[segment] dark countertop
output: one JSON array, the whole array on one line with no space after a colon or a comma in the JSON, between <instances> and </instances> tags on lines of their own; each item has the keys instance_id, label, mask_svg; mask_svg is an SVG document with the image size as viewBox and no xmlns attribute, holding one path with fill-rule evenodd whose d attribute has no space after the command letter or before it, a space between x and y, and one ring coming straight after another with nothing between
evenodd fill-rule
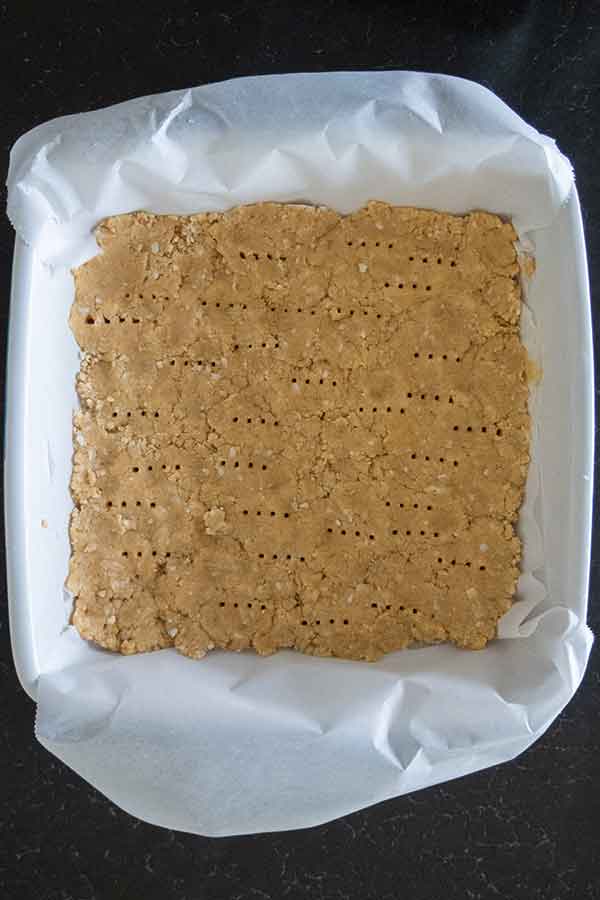
<instances>
[{"instance_id":1,"label":"dark countertop","mask_svg":"<svg viewBox=\"0 0 600 900\"><path fill-rule=\"evenodd\" d=\"M302 832L223 839L205 839L148 826L123 813L44 750L33 737L34 707L17 684L10 653L4 583L0 605L0 829L0 897L4 900L220 900L301 900L396 900L454 900L550 900L600 898L600 661L596 649L579 693L542 739L517 760L445 785L391 801L333 823ZM408 2L397 5L376 0L290 4L274 1L207 4L202 14L193 0L180 0L158 12L113 0L50 4L21 0L0 4L0 48L4 62L0 132L6 166L9 147L20 134L51 117L87 110L139 95L247 74L362 68L411 68L461 75L485 83L538 129L553 136L574 163L586 226L593 289L600 275L600 2L554 2ZM0 251L2 352L5 345L13 236L6 218L0 220ZM596 539L592 564L590 625L598 631L600 620L595 596L600 585L600 548Z\"/></svg>"}]
</instances>

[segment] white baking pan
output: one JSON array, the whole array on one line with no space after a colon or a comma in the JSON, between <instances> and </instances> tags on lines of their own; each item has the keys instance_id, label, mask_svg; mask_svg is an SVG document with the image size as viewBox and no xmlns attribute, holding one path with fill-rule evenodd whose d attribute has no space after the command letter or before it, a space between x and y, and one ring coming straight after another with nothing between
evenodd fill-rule
<instances>
[{"instance_id":1,"label":"white baking pan","mask_svg":"<svg viewBox=\"0 0 600 900\"><path fill-rule=\"evenodd\" d=\"M229 834L313 825L369 804L510 759L534 741L567 703L583 676L592 640L586 621L591 527L594 420L592 337L586 253L579 204L569 165L550 139L538 134L483 87L457 79L413 73L347 73L247 79L134 101L109 109L47 123L22 138L12 152L8 208L19 235L15 245L9 337L5 463L7 556L11 636L16 667L23 687L38 702L37 736L44 745L123 808L148 821L203 834ZM372 198L451 210L486 208L509 215L536 255L537 271L528 288L523 338L544 374L531 399L533 461L519 528L526 546L516 603L501 623L498 639L478 654L444 646L404 651L373 664L317 659L286 652L264 660L250 654L214 653L197 663L170 651L123 658L87 644L70 625L71 599L63 588L68 566L72 425L79 354L67 321L74 290L69 268L96 251L90 228L103 216L142 207L158 212L186 212L266 199L323 202L345 212Z\"/></svg>"}]
</instances>

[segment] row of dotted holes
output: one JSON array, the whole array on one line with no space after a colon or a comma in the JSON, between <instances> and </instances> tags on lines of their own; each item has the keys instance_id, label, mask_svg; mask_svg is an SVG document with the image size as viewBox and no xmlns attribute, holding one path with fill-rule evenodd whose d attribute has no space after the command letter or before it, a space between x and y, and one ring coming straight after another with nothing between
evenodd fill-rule
<instances>
[{"instance_id":1,"label":"row of dotted holes","mask_svg":"<svg viewBox=\"0 0 600 900\"><path fill-rule=\"evenodd\" d=\"M468 568L472 568L472 561L466 561L463 563L458 563L454 558L450 562L450 566L463 565ZM171 552L167 551L160 555L155 549L150 554L151 557L155 558L161 555L165 558L171 558ZM129 558L129 551L125 550L121 552L122 558ZM135 557L142 558L144 555L143 551L139 550L135 553ZM482 572L486 570L486 566L482 564L477 568ZM294 558L291 554L286 554L285 559L290 561ZM258 559L264 559L266 558L264 553L258 553ZM271 559L274 560L278 560L279 558L278 554L272 554ZM444 563L443 557L438 557L437 561L440 565ZM295 557L301 562L305 562L305 556ZM405 533L410 535L410 530ZM219 605L223 606L226 604L222 603ZM433 536L438 536L436 532ZM395 530L393 534L397 533ZM424 532L420 533L424 535Z\"/></svg>"},{"instance_id":2,"label":"row of dotted holes","mask_svg":"<svg viewBox=\"0 0 600 900\"><path fill-rule=\"evenodd\" d=\"M141 417L152 416L155 418L159 418L160 413L156 410L153 414L151 411L141 410L140 413ZM132 418L132 413L130 410L123 414L128 418ZM113 411L112 416L113 418L117 418L119 414L119 411Z\"/></svg>"},{"instance_id":3,"label":"row of dotted holes","mask_svg":"<svg viewBox=\"0 0 600 900\"><path fill-rule=\"evenodd\" d=\"M271 517L276 517L277 515L276 511L271 510L268 514ZM258 518L263 515L263 511L257 510L255 514ZM246 516L250 514L248 509L245 509L242 511L244 516ZM289 518L289 514L290 513L286 512L282 514L284 518ZM267 515L267 512L265 510L264 515Z\"/></svg>"},{"instance_id":4,"label":"row of dotted holes","mask_svg":"<svg viewBox=\"0 0 600 900\"><path fill-rule=\"evenodd\" d=\"M310 625L309 624L308 620L305 619L301 621L301 625L304 626ZM321 619L316 619L313 624L317 626L321 625ZM349 620L345 618L342 621L345 626L350 624ZM329 624L334 625L335 623L335 618L329 618Z\"/></svg>"},{"instance_id":5,"label":"row of dotted holes","mask_svg":"<svg viewBox=\"0 0 600 900\"><path fill-rule=\"evenodd\" d=\"M242 605L237 602L234 602L230 604L234 609L238 609ZM252 602L248 601L246 605L248 609L252 609L254 605L257 601ZM224 601L219 601L219 608L225 608L228 604ZM264 604L260 604L260 610L263 612L267 610L267 606Z\"/></svg>"},{"instance_id":6,"label":"row of dotted holes","mask_svg":"<svg viewBox=\"0 0 600 900\"><path fill-rule=\"evenodd\" d=\"M477 429L470 425L463 428L463 430L469 433L476 431ZM496 428L496 437L502 437L503 433L501 428ZM481 426L480 430L482 434L483 433L487 433L488 429L487 426ZM457 432L461 430L459 426L456 425L452 427L454 431Z\"/></svg>"},{"instance_id":7,"label":"row of dotted holes","mask_svg":"<svg viewBox=\"0 0 600 900\"><path fill-rule=\"evenodd\" d=\"M294 556L290 554L283 555L273 554L270 556L262 552L257 553L257 558L262 560L267 559L271 559L275 561L281 559L290 560L295 559L303 563L305 562L305 556Z\"/></svg>"},{"instance_id":8,"label":"row of dotted holes","mask_svg":"<svg viewBox=\"0 0 600 900\"><path fill-rule=\"evenodd\" d=\"M285 307L270 306L270 311L274 313L277 312L286 314L295 312L301 314L305 312L313 316L317 315L317 309L304 310L303 308L290 309ZM233 308L237 305L233 303L225 304L221 304L219 301L214 303L215 308ZM336 310L339 315L343 314L343 309L337 306ZM349 315L354 316L356 311L355 309L349 309ZM368 317L369 311L367 310L363 310L363 315ZM381 319L383 314L377 312L376 318ZM201 306L207 306L208 302L203 300ZM247 304L242 304L241 309L247 309ZM389 287L388 283L385 287Z\"/></svg>"},{"instance_id":9,"label":"row of dotted holes","mask_svg":"<svg viewBox=\"0 0 600 900\"><path fill-rule=\"evenodd\" d=\"M260 254L253 252L247 254L241 250L239 255L242 260L246 260L252 257L257 261L261 258ZM285 262L288 258L285 256L274 257L271 253L267 253L263 256L270 261L277 260Z\"/></svg>"},{"instance_id":10,"label":"row of dotted holes","mask_svg":"<svg viewBox=\"0 0 600 900\"><path fill-rule=\"evenodd\" d=\"M267 424L267 420L262 417L253 420L253 417L246 417L246 424L251 424L254 422L262 424ZM393 412L393 408L389 406L384 408L372 407L371 410L374 414L380 411L384 411L389 414ZM244 417L234 416L231 422L235 424L242 422ZM463 429L471 434L475 429L471 426L467 426ZM487 433L488 429L487 426L481 426L481 433ZM502 431L499 427L495 432L498 437L502 436ZM358 411L361 413L368 411L366 407L359 407ZM457 433L461 428L456 424L453 428ZM439 395L434 395L434 400L439 401L441 399ZM311 379L305 379L304 384L311 384ZM280 425L277 419L272 424L276 427ZM400 414L405 414L405 408L400 408ZM291 383L299 383L298 379L293 378ZM449 397L447 402L454 403L453 398ZM319 384L323 384L325 379L319 379ZM426 399L427 394L423 394L420 399ZM337 382L333 381L331 386L337 386ZM412 399L413 395L410 391L408 397Z\"/></svg>"},{"instance_id":11,"label":"row of dotted holes","mask_svg":"<svg viewBox=\"0 0 600 900\"><path fill-rule=\"evenodd\" d=\"M294 376L291 380L291 384L301 383L302 379L298 379ZM328 383L333 387L337 386L337 382L338 381L334 380ZM320 378L318 382L321 386L325 383L325 379ZM304 384L310 384L312 379L308 378L304 380ZM316 380L313 382L316 383Z\"/></svg>"},{"instance_id":12,"label":"row of dotted holes","mask_svg":"<svg viewBox=\"0 0 600 900\"><path fill-rule=\"evenodd\" d=\"M242 421L244 417L235 416L231 419L233 423L237 423ZM258 423L263 424L267 424L267 420L261 417L254 420ZM252 424L253 420L252 417L246 417L246 424ZM279 425L279 421L276 420L271 423L276 427L280 426Z\"/></svg>"},{"instance_id":13,"label":"row of dotted holes","mask_svg":"<svg viewBox=\"0 0 600 900\"><path fill-rule=\"evenodd\" d=\"M401 508L407 508L411 505L403 502L401 502L397 505ZM433 511L433 506L428 503L425 507L427 511ZM419 509L419 503L413 503L412 506L413 509ZM393 504L388 499L385 503L386 506L389 507Z\"/></svg>"},{"instance_id":14,"label":"row of dotted holes","mask_svg":"<svg viewBox=\"0 0 600 900\"><path fill-rule=\"evenodd\" d=\"M139 414L143 417L149 415L159 419L159 411L153 413L142 409ZM238 423L244 418L236 416L232 418L232 423ZM464 428L465 431L470 433L476 430L470 425ZM262 424L267 424L267 420L262 417L256 420ZM385 407L385 412L389 414L393 411L392 406ZM496 428L496 436L502 437L502 429ZM487 426L481 426L481 433L487 433L488 429ZM251 417L246 417L246 424L252 424L253 420ZM379 410L379 407L372 407L371 411L376 414ZM113 411L112 415L113 419L118 417L118 411ZM452 427L455 432L460 431L460 427L456 425ZM358 411L361 413L365 412L366 407L359 407ZM132 416L131 410L125 414L128 419ZM438 401L441 399L439 395L434 395L434 400ZM277 419L272 424L276 427L280 426ZM312 379L305 379L305 384L310 384ZM400 414L405 414L405 409L400 407ZM293 378L291 383L298 383L298 379ZM337 386L337 381L331 381L332 386ZM422 393L421 399L426 399L427 395ZM413 394L409 392L406 397L412 398ZM453 404L453 398L449 397L448 402ZM319 384L323 384L325 379L319 379ZM235 463L235 467L239 467L239 463ZM440 462L445 461L440 458ZM227 464L222 461L222 465Z\"/></svg>"},{"instance_id":15,"label":"row of dotted holes","mask_svg":"<svg viewBox=\"0 0 600 900\"><path fill-rule=\"evenodd\" d=\"M281 309L277 307L270 307L272 313L277 311L285 313L291 312L286 308ZM343 311L342 307L337 307L336 310L339 315L342 315ZM353 308L348 311L350 316L354 316L356 311ZM315 316L318 312L314 309L309 311L311 316ZM370 312L366 309L362 311L364 316L368 316ZM377 312L376 317L378 319L382 319L382 314ZM301 308L297 308L296 311L298 313L303 313L304 310Z\"/></svg>"},{"instance_id":16,"label":"row of dotted holes","mask_svg":"<svg viewBox=\"0 0 600 900\"><path fill-rule=\"evenodd\" d=\"M240 306L242 310L247 310L247 304L235 304L233 301L228 304L223 303L222 305L220 301L216 301L214 305L216 309L222 308L220 307L232 309L236 307L236 306ZM205 307L209 305L208 301L204 300L200 304Z\"/></svg>"},{"instance_id":17,"label":"row of dotted holes","mask_svg":"<svg viewBox=\"0 0 600 900\"><path fill-rule=\"evenodd\" d=\"M118 508L119 506L119 502L114 502L109 499L106 503L106 508ZM120 503L120 508L127 508L127 501L123 500ZM156 508L156 501L149 501L150 508ZM136 507L142 507L142 501L138 500L134 502Z\"/></svg>"},{"instance_id":18,"label":"row of dotted holes","mask_svg":"<svg viewBox=\"0 0 600 900\"><path fill-rule=\"evenodd\" d=\"M352 533L352 530L340 529L338 533L344 536ZM397 529L393 529L390 533L391 535L396 536L401 532ZM361 537L361 532L357 530L353 532L355 537ZM375 540L376 538L374 534L368 534L369 540ZM411 536L413 533L410 529L405 531L406 536ZM435 539L439 537L439 532L433 532L432 535ZM426 536L426 532L420 529L419 534L422 536ZM329 527L326 532L331 533L335 532L333 528ZM417 534L416 530L413 534Z\"/></svg>"},{"instance_id":19,"label":"row of dotted holes","mask_svg":"<svg viewBox=\"0 0 600 900\"><path fill-rule=\"evenodd\" d=\"M410 456L411 460L416 460L420 458L423 460L428 462L431 461L431 457L429 455L425 455L419 458L417 454L418 453L414 452ZM450 460L448 460L444 457L439 457L439 462L443 464L443 463L450 462ZM452 463L454 467L459 467L459 460L453 460Z\"/></svg>"},{"instance_id":20,"label":"row of dotted holes","mask_svg":"<svg viewBox=\"0 0 600 900\"><path fill-rule=\"evenodd\" d=\"M160 555L166 558L170 558L172 552L168 551L163 554L159 554L157 550L153 550L150 554L152 557L156 557ZM131 555L141 559L144 556L143 551L137 551L136 553ZM128 558L130 554L127 550L123 550L121 554L123 558Z\"/></svg>"},{"instance_id":21,"label":"row of dotted holes","mask_svg":"<svg viewBox=\"0 0 600 900\"><path fill-rule=\"evenodd\" d=\"M355 246L363 248L367 246L367 241L363 240L361 242L357 242ZM419 261L418 258L413 255L408 255L408 261L411 262ZM439 256L435 259L438 265L443 265L443 257ZM426 257L421 257L420 261L425 264L430 262L429 257L425 256ZM375 247L385 246L385 242L375 241L374 244ZM391 242L387 244L387 249L393 249L395 243ZM451 259L449 264L452 268L456 266L456 261ZM350 240L346 242L348 247L354 246L354 242Z\"/></svg>"},{"instance_id":22,"label":"row of dotted holes","mask_svg":"<svg viewBox=\"0 0 600 900\"><path fill-rule=\"evenodd\" d=\"M155 419L159 418L160 413L156 412L152 413L143 409L139 411L141 416L153 415ZM467 425L463 430L470 432L475 431L472 425ZM255 420L262 425L267 425L267 420L262 418ZM240 416L234 416L231 421L235 423L241 421ZM497 437L502 437L502 429L497 427L496 432ZM487 430L487 425L482 425L481 430L482 434L486 434ZM391 406L385 406L385 412L390 413L393 411ZM246 424L252 425L252 417L246 417ZM358 412L365 412L366 407L359 405ZM379 407L373 406L371 411L375 413L379 411ZM460 431L460 427L454 424L453 431ZM112 415L115 420L119 414L116 410ZM292 378L292 384L298 383L298 378ZM421 400L425 400L427 396L426 394L421 394ZM126 415L128 419L132 416L132 412L127 412ZM306 378L304 384L310 384L310 378ZM440 400L439 394L435 394L434 400ZM448 403L454 403L452 397L448 397ZM276 420L272 424L277 427L280 423ZM333 388L337 386L337 381L332 381ZM404 415L405 411L402 407L399 412ZM320 377L319 384L323 384L324 380ZM412 392L406 395L412 397Z\"/></svg>"},{"instance_id":23,"label":"row of dotted holes","mask_svg":"<svg viewBox=\"0 0 600 900\"><path fill-rule=\"evenodd\" d=\"M123 324L129 321L133 324L142 324L143 320L138 317L129 317L121 315L113 320L105 316L101 318L95 319L92 315L88 315L85 320L86 324L112 324L113 321ZM305 312L313 316L317 315L317 309L305 310L301 307L294 310L272 306L269 310L274 313L278 312L286 314L290 312L295 312L301 314ZM226 308L234 309L236 305L241 307L244 310L248 308L246 304L235 304L232 302L228 304L223 304L218 301L214 303L215 309ZM337 307L336 311L338 315L342 315L344 311L342 307ZM350 316L355 316L356 310L352 308L347 311ZM398 283L398 289L404 289L405 283ZM366 309L362 311L364 316L368 316L370 311ZM202 306L209 306L208 301L201 301ZM376 312L376 318L381 320L382 314ZM385 282L384 287L391 288L390 282ZM418 288L417 282L410 285L414 289ZM431 291L431 285L426 285L425 290ZM155 325L159 324L157 320L152 320ZM239 349L238 344L233 349ZM248 345L251 350L253 345ZM263 343L262 347L268 346Z\"/></svg>"},{"instance_id":24,"label":"row of dotted holes","mask_svg":"<svg viewBox=\"0 0 600 900\"><path fill-rule=\"evenodd\" d=\"M313 316L317 315L317 309L304 310L303 308L290 309L285 307L270 306L270 311L274 313L277 312L286 314L295 312L301 314L305 312ZM217 301L213 305L218 309L222 307L231 309L238 305L244 310L247 309L247 304L235 304L231 302L228 304L223 304ZM341 315L343 311L342 307L337 307L337 313ZM349 313L353 317L355 314L355 310L350 308ZM369 311L367 310L363 310L363 315L368 317ZM200 305L205 306L209 305L207 301L202 301ZM375 316L380 320L383 316L379 313ZM386 287L390 287L387 283Z\"/></svg>"},{"instance_id":25,"label":"row of dotted holes","mask_svg":"<svg viewBox=\"0 0 600 900\"><path fill-rule=\"evenodd\" d=\"M184 360L183 363L184 367L188 367L190 365L202 366L204 365L209 366L213 368L217 366L218 362L213 360L209 362L201 360ZM178 360L173 359L169 362L171 366L175 366L177 361Z\"/></svg>"},{"instance_id":26,"label":"row of dotted holes","mask_svg":"<svg viewBox=\"0 0 600 900\"><path fill-rule=\"evenodd\" d=\"M130 469L134 473L139 473L144 467L134 466ZM181 464L174 464L173 469L177 471L181 469ZM153 471L154 467L151 463L146 467L148 471ZM164 471L169 469L166 464L162 464L160 468Z\"/></svg>"},{"instance_id":27,"label":"row of dotted holes","mask_svg":"<svg viewBox=\"0 0 600 900\"><path fill-rule=\"evenodd\" d=\"M261 254L254 252L246 253L240 250L239 255L242 260L246 260L252 258L257 261L261 258ZM268 252L262 256L270 261L276 260L286 262L288 257L284 256L274 256ZM363 247L367 247L367 242L363 240L355 246ZM420 261L426 265L429 261L429 257L422 257ZM416 256L410 255L407 261L412 262L416 261ZM437 264L442 265L443 261L443 257L437 257ZM456 260L451 260L449 264L452 268L456 266ZM376 248L382 246L380 241L373 242ZM392 242L387 245L388 249L394 249L394 243ZM354 246L354 241L347 241L347 246Z\"/></svg>"},{"instance_id":28,"label":"row of dotted holes","mask_svg":"<svg viewBox=\"0 0 600 900\"><path fill-rule=\"evenodd\" d=\"M409 390L406 394L406 399L417 399L426 400L428 395L425 392L419 395ZM434 400L437 402L441 401L442 397L438 394L434 394ZM450 395L448 398L448 404L454 404L454 398ZM402 408L400 412L403 412Z\"/></svg>"},{"instance_id":29,"label":"row of dotted holes","mask_svg":"<svg viewBox=\"0 0 600 900\"><path fill-rule=\"evenodd\" d=\"M247 469L254 469L254 463L251 461L247 463ZM233 464L232 463L233 468L240 468L240 462L236 460ZM219 465L224 468L227 464L227 460L221 460ZM262 464L260 468L262 471L266 471L268 468L266 464Z\"/></svg>"},{"instance_id":30,"label":"row of dotted holes","mask_svg":"<svg viewBox=\"0 0 600 900\"><path fill-rule=\"evenodd\" d=\"M456 558L449 561L451 566L462 565L468 568L472 568L472 561L466 561L463 563L457 563ZM478 566L480 572L486 571L486 566L482 564ZM438 557L436 561L440 564L444 563L443 557Z\"/></svg>"},{"instance_id":31,"label":"row of dotted holes","mask_svg":"<svg viewBox=\"0 0 600 900\"><path fill-rule=\"evenodd\" d=\"M138 317L129 317L120 315L113 320L104 315L100 318L96 319L91 315L86 315L85 323L89 325L100 324L110 324L117 321L121 324L125 323L129 321L133 324L141 324L142 320ZM153 324L157 324L156 320Z\"/></svg>"},{"instance_id":32,"label":"row of dotted holes","mask_svg":"<svg viewBox=\"0 0 600 900\"><path fill-rule=\"evenodd\" d=\"M432 353L428 353L426 356L422 354L423 358L427 358L428 360L432 360L437 357ZM445 361L449 359L448 354L440 354L437 358ZM415 359L419 359L422 355L416 350L413 355ZM456 363L462 362L460 356L455 358Z\"/></svg>"},{"instance_id":33,"label":"row of dotted holes","mask_svg":"<svg viewBox=\"0 0 600 900\"><path fill-rule=\"evenodd\" d=\"M258 348L258 344L254 345L251 343L247 345L247 349L252 350L250 349ZM240 347L239 343L232 346L233 352L239 351ZM271 345L271 349L278 349L280 345L277 341ZM269 346L266 342L262 342L260 345L261 348L266 348Z\"/></svg>"},{"instance_id":34,"label":"row of dotted holes","mask_svg":"<svg viewBox=\"0 0 600 900\"><path fill-rule=\"evenodd\" d=\"M408 286L401 282L397 284L398 289L403 289ZM418 283L411 283L411 288L415 290L419 287ZM385 282L384 285L385 288L389 288L393 286L389 282ZM431 285L426 285L425 288L426 291L431 291L432 289Z\"/></svg>"},{"instance_id":35,"label":"row of dotted holes","mask_svg":"<svg viewBox=\"0 0 600 900\"><path fill-rule=\"evenodd\" d=\"M470 425L467 426L464 426L462 430L471 433L478 429ZM496 428L496 437L502 437L503 433L502 428ZM372 407L371 412L376 413L379 411L383 411L384 408ZM488 432L488 426L481 426L480 431L484 434ZM454 424L453 431L458 432L461 430L460 426ZM438 402L442 399L439 394L434 395L434 400ZM359 407L359 412L362 413L369 410L366 407ZM412 392L407 392L407 398L411 399L415 396ZM385 412L390 413L394 410L389 406L385 408ZM454 400L451 395L448 399L448 404L453 404ZM427 398L427 394L421 394L419 399L424 400ZM406 410L403 408L399 409L400 414L405 414ZM444 461L441 457L440 462ZM426 461L429 457L425 457Z\"/></svg>"}]
</instances>

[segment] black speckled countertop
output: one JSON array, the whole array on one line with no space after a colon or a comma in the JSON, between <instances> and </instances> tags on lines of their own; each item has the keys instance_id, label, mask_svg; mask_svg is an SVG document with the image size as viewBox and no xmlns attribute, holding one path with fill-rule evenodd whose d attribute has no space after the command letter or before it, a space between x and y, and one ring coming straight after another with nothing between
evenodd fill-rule
<instances>
[{"instance_id":1,"label":"black speckled countertop","mask_svg":"<svg viewBox=\"0 0 600 900\"><path fill-rule=\"evenodd\" d=\"M4 583L0 605L0 899L7 900L272 900L311 898L322 900L498 900L551 900L600 898L600 668L597 649L578 694L541 740L517 760L445 785L385 803L333 823L302 832L211 840L162 830L130 818L47 753L33 738L34 706L18 686L10 653ZM552 135L574 163L585 220L593 291L600 275L600 3L550 0L497 3L442 0L398 4L368 0L286 3L273 0L204 4L183 0L158 9L111 0L50 4L23 0L0 3L0 50L4 64L1 92L0 137L6 167L9 147L20 134L51 117L86 110L140 95L248 74L362 68L404 68L446 72L478 80L496 92L538 129ZM13 235L6 218L0 221L1 329L5 354ZM590 625L596 632L600 620L595 596L600 585L600 550L596 539L592 561Z\"/></svg>"}]
</instances>

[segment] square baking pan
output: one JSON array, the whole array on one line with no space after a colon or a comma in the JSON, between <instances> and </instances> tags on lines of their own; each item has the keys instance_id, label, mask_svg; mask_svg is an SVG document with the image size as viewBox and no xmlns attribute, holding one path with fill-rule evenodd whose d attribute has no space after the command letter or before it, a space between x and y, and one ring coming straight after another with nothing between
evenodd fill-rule
<instances>
[{"instance_id":1,"label":"square baking pan","mask_svg":"<svg viewBox=\"0 0 600 900\"><path fill-rule=\"evenodd\" d=\"M243 79L138 101L45 125L22 138L9 189L12 217L21 224L15 246L9 330L5 464L7 559L11 637L16 668L23 687L38 704L37 739L116 803L147 821L204 834L232 834L312 825L390 797L510 759L539 737L572 696L584 672L592 640L586 621L591 529L594 422L592 336L586 252L579 202L568 163L549 139L535 132L484 88L458 79L414 73L340 73ZM537 272L527 284L523 339L542 375L531 396L533 460L519 528L526 545L516 602L500 623L499 638L478 654L443 646L401 651L373 664L313 658L285 651L266 659L250 654L211 653L203 662L188 661L171 650L122 658L83 641L69 622L73 601L63 586L68 568L72 429L79 351L67 322L75 288L68 268L95 252L91 229L102 216L145 206L152 211L182 213L266 199L327 203L345 213L377 195L388 202L460 211L476 208L522 212L516 228L531 241ZM112 150L96 138L114 126L116 142L125 138L128 159L118 161L102 184L108 199L97 213L98 184L88 175ZM461 116L474 135L467 148L479 153L476 175L467 170ZM245 134L262 115L257 138L240 156L236 127ZM457 162L456 177L444 180L438 165L446 147ZM298 130L298 120L315 112L328 120L314 123L315 141ZM413 181L421 161L435 176L417 192ZM171 157L173 182L155 177L165 155ZM499 185L499 176L506 178L496 204L487 206L488 185ZM207 165L193 179L184 165L186 155ZM539 207L531 217L521 196L528 185ZM77 170L84 144L89 172ZM162 193L156 202L146 202L157 182ZM548 173L550 188L545 194L539 168ZM423 152L406 135L411 128ZM137 148L129 131L142 136Z\"/></svg>"},{"instance_id":2,"label":"square baking pan","mask_svg":"<svg viewBox=\"0 0 600 900\"><path fill-rule=\"evenodd\" d=\"M5 441L5 501L8 589L12 646L16 668L23 688L35 700L37 676L51 663L54 636L38 613L40 598L50 593L64 597L64 609L55 615L54 629L67 628L72 601L64 589L69 553L67 509L72 447L71 419L77 404L73 378L78 366L78 349L66 322L74 293L70 276L40 263L32 250L17 237L14 250L7 372L7 411ZM545 446L543 514L547 588L550 594L565 597L565 606L585 618L590 557L594 421L593 352L586 251L578 197L575 189L553 227L539 234L536 252L538 264L532 290L559 302L536 305L543 375L535 425Z\"/></svg>"}]
</instances>

